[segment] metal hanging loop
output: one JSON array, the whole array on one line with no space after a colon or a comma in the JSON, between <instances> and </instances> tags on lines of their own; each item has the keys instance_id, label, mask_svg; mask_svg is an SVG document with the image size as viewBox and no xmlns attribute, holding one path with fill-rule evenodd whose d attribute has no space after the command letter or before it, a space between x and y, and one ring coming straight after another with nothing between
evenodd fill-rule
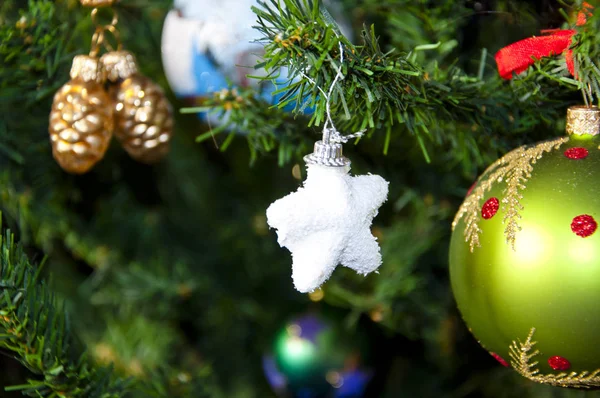
<instances>
[{"instance_id":1,"label":"metal hanging loop","mask_svg":"<svg viewBox=\"0 0 600 398\"><path fill-rule=\"evenodd\" d=\"M339 44L340 64L336 69L336 75L327 93L324 90L317 86L326 99L326 118L323 129L322 140L315 142L313 153L304 157L304 161L310 165L319 165L333 167L346 167L350 166L350 160L343 156L342 143L347 142L351 138L361 137L365 131L360 131L350 135L344 136L338 132L334 124L331 112L331 97L336 84L339 80L344 78L342 71L344 63L344 48L340 40ZM302 75L316 85L316 83L306 75Z\"/></svg>"},{"instance_id":2,"label":"metal hanging loop","mask_svg":"<svg viewBox=\"0 0 600 398\"><path fill-rule=\"evenodd\" d=\"M120 39L120 33L114 25L106 25L103 27L104 31L104 39L103 43L106 50L110 52L117 51L122 51L122 43ZM108 32L111 34L116 44L116 48L108 41L106 33Z\"/></svg>"},{"instance_id":3,"label":"metal hanging loop","mask_svg":"<svg viewBox=\"0 0 600 398\"><path fill-rule=\"evenodd\" d=\"M99 8L97 7L91 11L91 16L93 24L97 27L103 25L103 24L98 21L98 16ZM109 25L107 26L115 26L118 24L119 20L118 14L114 8L109 8L112 12L112 19Z\"/></svg>"},{"instance_id":4,"label":"metal hanging loop","mask_svg":"<svg viewBox=\"0 0 600 398\"><path fill-rule=\"evenodd\" d=\"M105 39L104 31L104 27L99 26L101 27L97 27L92 37L91 44L90 57L96 57L98 56Z\"/></svg>"}]
</instances>

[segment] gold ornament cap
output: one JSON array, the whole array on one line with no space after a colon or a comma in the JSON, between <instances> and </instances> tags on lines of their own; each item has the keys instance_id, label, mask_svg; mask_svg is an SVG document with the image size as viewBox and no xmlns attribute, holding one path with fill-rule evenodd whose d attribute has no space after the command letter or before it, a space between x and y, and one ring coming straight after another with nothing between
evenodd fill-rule
<instances>
[{"instance_id":1,"label":"gold ornament cap","mask_svg":"<svg viewBox=\"0 0 600 398\"><path fill-rule=\"evenodd\" d=\"M83 6L90 7L107 7L111 6L117 2L119 0L80 0L80 2Z\"/></svg>"},{"instance_id":2,"label":"gold ornament cap","mask_svg":"<svg viewBox=\"0 0 600 398\"><path fill-rule=\"evenodd\" d=\"M600 135L600 109L595 106L588 107L586 106L574 106L567 109L566 129L568 135Z\"/></svg>"},{"instance_id":3,"label":"gold ornament cap","mask_svg":"<svg viewBox=\"0 0 600 398\"><path fill-rule=\"evenodd\" d=\"M71 79L76 80L81 80L84 82L93 82L102 83L105 79L105 75L99 62L98 58L87 55L77 55L73 60L72 67L70 73Z\"/></svg>"},{"instance_id":4,"label":"gold ornament cap","mask_svg":"<svg viewBox=\"0 0 600 398\"><path fill-rule=\"evenodd\" d=\"M105 72L107 79L112 82L115 82L122 79L126 79L138 73L137 61L134 55L127 51L113 51L105 54L99 59Z\"/></svg>"}]
</instances>

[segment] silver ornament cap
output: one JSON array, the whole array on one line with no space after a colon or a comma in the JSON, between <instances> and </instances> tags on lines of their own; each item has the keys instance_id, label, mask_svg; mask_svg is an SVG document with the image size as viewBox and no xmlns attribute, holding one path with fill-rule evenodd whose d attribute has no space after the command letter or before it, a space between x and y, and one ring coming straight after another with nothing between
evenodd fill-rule
<instances>
[{"instance_id":1,"label":"silver ornament cap","mask_svg":"<svg viewBox=\"0 0 600 398\"><path fill-rule=\"evenodd\" d=\"M322 141L317 141L314 146L314 152L304 157L304 161L309 165L320 165L334 167L342 167L349 166L351 163L349 159L343 156L342 145L343 144L335 142L326 144Z\"/></svg>"}]
</instances>

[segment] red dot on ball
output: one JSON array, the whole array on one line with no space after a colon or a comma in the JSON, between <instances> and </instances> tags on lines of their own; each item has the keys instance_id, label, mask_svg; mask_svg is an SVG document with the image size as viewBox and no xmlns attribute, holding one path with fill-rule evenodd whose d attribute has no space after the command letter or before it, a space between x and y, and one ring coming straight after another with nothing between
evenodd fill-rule
<instances>
[{"instance_id":1,"label":"red dot on ball","mask_svg":"<svg viewBox=\"0 0 600 398\"><path fill-rule=\"evenodd\" d=\"M589 215L585 214L574 217L571 226L572 231L577 235L581 237L588 237L592 235L596 231L597 227L597 223L593 217Z\"/></svg>"},{"instance_id":2,"label":"red dot on ball","mask_svg":"<svg viewBox=\"0 0 600 398\"><path fill-rule=\"evenodd\" d=\"M573 147L575 148L570 148L566 150L565 150L564 154L567 158L575 160L583 159L587 157L589 153L587 149L580 147Z\"/></svg>"},{"instance_id":3,"label":"red dot on ball","mask_svg":"<svg viewBox=\"0 0 600 398\"><path fill-rule=\"evenodd\" d=\"M567 359L560 356L553 356L548 359L548 363L552 369L557 370L568 370L571 366L570 362Z\"/></svg>"},{"instance_id":4,"label":"red dot on ball","mask_svg":"<svg viewBox=\"0 0 600 398\"><path fill-rule=\"evenodd\" d=\"M501 364L506 367L509 367L509 363L501 357L501 356L494 352L490 352L491 355Z\"/></svg>"},{"instance_id":5,"label":"red dot on ball","mask_svg":"<svg viewBox=\"0 0 600 398\"><path fill-rule=\"evenodd\" d=\"M488 199L484 204L481 211L482 217L485 219L489 219L493 217L497 212L499 208L499 200L495 197L491 197L493 198Z\"/></svg>"}]
</instances>

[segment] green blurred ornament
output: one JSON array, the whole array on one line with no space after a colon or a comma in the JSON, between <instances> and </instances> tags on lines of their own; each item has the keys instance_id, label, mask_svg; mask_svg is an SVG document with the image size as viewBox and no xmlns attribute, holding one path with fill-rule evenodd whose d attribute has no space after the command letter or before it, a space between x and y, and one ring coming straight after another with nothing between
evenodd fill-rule
<instances>
[{"instance_id":1,"label":"green blurred ornament","mask_svg":"<svg viewBox=\"0 0 600 398\"><path fill-rule=\"evenodd\" d=\"M568 136L517 149L509 153L488 168L470 191L454 219L450 253L450 272L452 287L458 306L469 329L483 346L503 365L510 365L522 375L536 382L571 388L600 388L600 312L600 233L596 231L600 217L600 110L595 107L573 107L568 110L567 119Z\"/></svg>"},{"instance_id":2,"label":"green blurred ornament","mask_svg":"<svg viewBox=\"0 0 600 398\"><path fill-rule=\"evenodd\" d=\"M361 397L372 375L372 371L365 363L366 341L360 332L346 330L338 320L319 313L311 313L295 318L286 324L277 335L273 347L273 354L264 356L263 365L266 377L277 394L283 397L310 398L356 398Z\"/></svg>"}]
</instances>

